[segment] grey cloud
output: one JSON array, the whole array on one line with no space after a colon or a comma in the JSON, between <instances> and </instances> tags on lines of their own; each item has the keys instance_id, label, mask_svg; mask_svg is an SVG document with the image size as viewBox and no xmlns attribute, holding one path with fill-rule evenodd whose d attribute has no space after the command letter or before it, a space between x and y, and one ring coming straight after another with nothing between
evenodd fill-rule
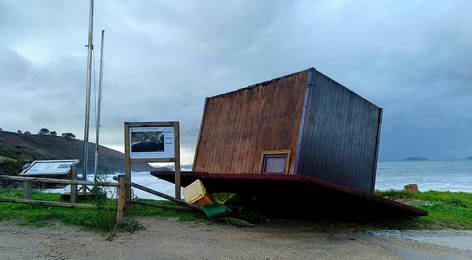
<instances>
[{"instance_id":1,"label":"grey cloud","mask_svg":"<svg viewBox=\"0 0 472 260\"><path fill-rule=\"evenodd\" d=\"M472 5L467 1L296 1L204 1L173 2L169 1L110 1L96 1L95 46L98 51L100 28L106 29L103 119L103 143L115 147L122 146L122 127L124 121L181 120L183 145L187 152L194 149L205 97L229 91L313 66L385 109L381 150L381 160L397 160L409 156L424 156L434 158L461 158L472 154L471 128L472 64ZM0 113L0 127L10 130L25 129L37 131L42 126L75 133L80 137L83 131L84 92L88 3L81 1L0 1L0 79L1 111L18 111L18 113Z\"/></svg>"}]
</instances>

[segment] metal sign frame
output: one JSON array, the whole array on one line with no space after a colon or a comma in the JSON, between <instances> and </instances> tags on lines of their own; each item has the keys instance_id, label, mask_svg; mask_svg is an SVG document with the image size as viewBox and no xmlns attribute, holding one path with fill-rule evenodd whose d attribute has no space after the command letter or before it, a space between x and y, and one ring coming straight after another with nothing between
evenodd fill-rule
<instances>
[{"instance_id":1,"label":"metal sign frame","mask_svg":"<svg viewBox=\"0 0 472 260\"><path fill-rule=\"evenodd\" d=\"M180 177L180 138L179 121L169 121L167 122L124 122L124 133L125 155L125 178L127 182L127 187L126 200L131 201L131 164L134 162L152 163L165 162L173 162L175 165L175 198L179 199L181 198ZM130 130L130 129L135 127L149 128L158 127L172 127L174 132L173 138L174 146L174 157L168 158L131 158Z\"/></svg>"},{"instance_id":2,"label":"metal sign frame","mask_svg":"<svg viewBox=\"0 0 472 260\"><path fill-rule=\"evenodd\" d=\"M34 161L19 174L19 176L66 176L71 173L73 167L77 166L80 162L79 160L75 159L65 159L61 160L36 160ZM27 172L32 168L39 163L71 163L70 167L67 172L68 173L63 173L47 172L35 174L28 174Z\"/></svg>"}]
</instances>

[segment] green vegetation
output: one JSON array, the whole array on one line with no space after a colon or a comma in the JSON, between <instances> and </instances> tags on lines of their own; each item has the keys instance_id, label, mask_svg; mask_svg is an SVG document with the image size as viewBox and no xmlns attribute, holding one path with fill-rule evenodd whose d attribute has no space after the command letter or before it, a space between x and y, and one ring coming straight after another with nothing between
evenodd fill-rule
<instances>
[{"instance_id":1,"label":"green vegetation","mask_svg":"<svg viewBox=\"0 0 472 260\"><path fill-rule=\"evenodd\" d=\"M63 137L48 135L33 135L21 134L9 132L0 132L0 156L7 157L17 161L8 160L8 161L0 159L0 174L13 175L19 174L23 169L23 165L30 163L35 160L69 159L80 158L83 156L83 141L75 139L73 133L63 133ZM106 168L114 172L123 172L123 154L119 152L100 145L101 155L101 159L98 167L101 169ZM140 163L135 165L137 171L148 171L152 169L148 164ZM94 163L92 159L91 165Z\"/></svg>"},{"instance_id":2,"label":"green vegetation","mask_svg":"<svg viewBox=\"0 0 472 260\"><path fill-rule=\"evenodd\" d=\"M42 128L38 133L38 135L49 135L50 131L46 128Z\"/></svg>"},{"instance_id":3,"label":"green vegetation","mask_svg":"<svg viewBox=\"0 0 472 260\"><path fill-rule=\"evenodd\" d=\"M0 139L0 154L4 160L6 158L13 160L20 161L30 161L32 160L31 156L23 151L22 147L19 146L9 147L3 143L5 143L4 141Z\"/></svg>"},{"instance_id":4,"label":"green vegetation","mask_svg":"<svg viewBox=\"0 0 472 260\"><path fill-rule=\"evenodd\" d=\"M32 161L33 157L30 152L26 151L23 146L14 145L10 145L6 144L4 140L0 139L0 174L12 175L16 175L22 171L22 167L24 164Z\"/></svg>"},{"instance_id":5,"label":"green vegetation","mask_svg":"<svg viewBox=\"0 0 472 260\"><path fill-rule=\"evenodd\" d=\"M376 229L461 229L472 230L472 193L431 191L415 193L407 191L377 191L376 194L403 202L428 212L429 216L413 218L374 221L370 220L353 222L343 222L330 220L314 222L308 225L317 230L333 232L351 230L350 231ZM115 215L115 209L103 209L102 206L115 205L117 200L100 197L98 200L83 202L95 204L97 208L91 209L83 209L41 206L17 203L0 203L0 221L15 221L18 225L43 226L53 225L57 222L74 225L88 229L107 232L114 229ZM190 212L156 208L135 205L126 212L127 219L120 230L133 231L141 229L143 225L134 219L140 216L156 216L177 219L183 221L189 221L208 222L206 218L196 213ZM45 193L33 191L33 200L60 201L60 194L54 193ZM0 197L11 198L23 198L22 190L18 189L0 190ZM163 205L176 205L172 202L159 200L137 199L141 201L152 202ZM241 218L246 219L253 223L260 223L245 213Z\"/></svg>"},{"instance_id":6,"label":"green vegetation","mask_svg":"<svg viewBox=\"0 0 472 260\"><path fill-rule=\"evenodd\" d=\"M0 162L7 161L16 161L16 160L9 157L4 156L0 155Z\"/></svg>"},{"instance_id":7,"label":"green vegetation","mask_svg":"<svg viewBox=\"0 0 472 260\"><path fill-rule=\"evenodd\" d=\"M20 172L22 169L23 162L12 158L10 157L4 156L0 154L0 174L13 175L15 175L15 173ZM0 148L1 150L1 146Z\"/></svg>"},{"instance_id":8,"label":"green vegetation","mask_svg":"<svg viewBox=\"0 0 472 260\"><path fill-rule=\"evenodd\" d=\"M97 205L97 208L91 209L66 208L62 207L46 206L41 206L18 203L0 203L0 221L9 220L13 220L20 225L41 226L54 225L54 222L58 221L65 224L70 224L86 228L87 229L99 231L110 231L114 229L115 215L115 210L111 210L100 208L104 205L116 205L116 200L112 199L104 199L101 197L99 202L95 201L86 201L83 203L91 203ZM204 221L203 217L191 212L178 211L140 206L133 206L126 215L130 217L125 222L121 229L127 231L134 231L142 228L142 225L134 219L134 216L156 216L172 218L188 221ZM60 201L60 194L56 193L44 193L33 190L32 199L50 201ZM0 197L7 198L23 198L23 192L19 189L0 190ZM141 200L144 201L151 201L159 204L176 205L168 201Z\"/></svg>"},{"instance_id":9,"label":"green vegetation","mask_svg":"<svg viewBox=\"0 0 472 260\"><path fill-rule=\"evenodd\" d=\"M446 192L432 191L422 192L398 191L391 190L387 191L377 191L376 194L385 197L398 200L404 203L407 203L414 207L427 211L429 215L424 217L420 217L395 223L389 223L391 225L395 226L395 224L400 228L425 229L472 229L472 193L456 192Z\"/></svg>"}]
</instances>

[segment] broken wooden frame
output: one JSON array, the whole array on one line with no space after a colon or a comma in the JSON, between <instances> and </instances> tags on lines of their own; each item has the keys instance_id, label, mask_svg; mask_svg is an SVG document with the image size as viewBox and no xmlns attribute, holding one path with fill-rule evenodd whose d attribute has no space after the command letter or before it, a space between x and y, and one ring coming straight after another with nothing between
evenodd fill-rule
<instances>
[{"instance_id":1,"label":"broken wooden frame","mask_svg":"<svg viewBox=\"0 0 472 260\"><path fill-rule=\"evenodd\" d=\"M190 204L183 200L175 198L166 194L162 193L141 185L136 183L131 182L130 185L132 187L143 191L154 195L168 200L180 205L182 206L179 206L163 205L150 202L135 201L131 201L132 204L142 205L147 206L159 208L178 210L193 211L191 210L199 211L200 209L199 207L194 205ZM113 177L113 179L119 181L118 177Z\"/></svg>"},{"instance_id":2,"label":"broken wooden frame","mask_svg":"<svg viewBox=\"0 0 472 260\"><path fill-rule=\"evenodd\" d=\"M181 196L180 177L180 139L179 122L175 121L171 121L169 122L125 122L124 125L125 156L125 176L126 180L125 187L126 192L125 196L126 198L126 202L131 202L131 166L132 162L156 163L163 162L174 162L175 166L175 198L179 200ZM172 127L173 131L174 155L168 158L131 158L132 150L131 152L130 128L159 128L161 127Z\"/></svg>"}]
</instances>

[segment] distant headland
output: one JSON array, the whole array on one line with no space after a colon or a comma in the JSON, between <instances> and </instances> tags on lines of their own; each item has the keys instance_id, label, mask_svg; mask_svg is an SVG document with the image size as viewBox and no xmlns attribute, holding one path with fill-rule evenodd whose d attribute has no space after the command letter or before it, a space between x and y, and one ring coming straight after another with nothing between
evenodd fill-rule
<instances>
[{"instance_id":1,"label":"distant headland","mask_svg":"<svg viewBox=\"0 0 472 260\"><path fill-rule=\"evenodd\" d=\"M422 157L409 157L407 158L406 158L402 161L428 161L429 159Z\"/></svg>"}]
</instances>

